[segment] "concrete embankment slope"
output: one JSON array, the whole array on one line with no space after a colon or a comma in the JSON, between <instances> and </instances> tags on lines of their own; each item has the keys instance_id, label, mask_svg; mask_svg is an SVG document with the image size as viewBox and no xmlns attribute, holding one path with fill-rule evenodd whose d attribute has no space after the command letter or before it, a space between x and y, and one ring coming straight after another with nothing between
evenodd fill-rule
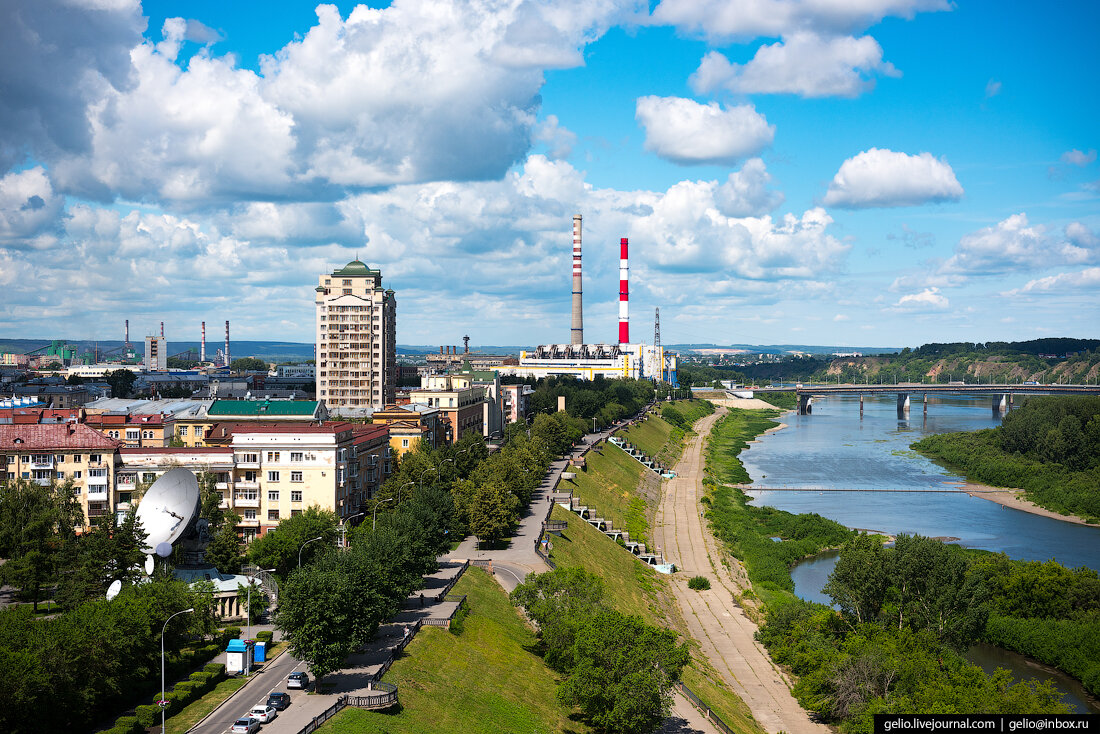
<instances>
[{"instance_id":1,"label":"concrete embankment slope","mask_svg":"<svg viewBox=\"0 0 1100 734\"><path fill-rule=\"evenodd\" d=\"M696 436L692 436L675 470L676 478L666 483L657 516L655 535L664 551L665 560L675 563L680 572L673 575L671 586L690 631L714 666L749 707L755 719L769 732L795 734L830 734L828 727L813 722L794 698L782 673L754 637L757 627L734 601L734 595L748 583L739 564L732 563L733 571L722 563L723 553L702 516L698 499L704 495L703 480L705 439L715 422L727 410L719 410L695 423ZM711 580L711 590L698 592L688 589L687 580L698 574Z\"/></svg>"}]
</instances>

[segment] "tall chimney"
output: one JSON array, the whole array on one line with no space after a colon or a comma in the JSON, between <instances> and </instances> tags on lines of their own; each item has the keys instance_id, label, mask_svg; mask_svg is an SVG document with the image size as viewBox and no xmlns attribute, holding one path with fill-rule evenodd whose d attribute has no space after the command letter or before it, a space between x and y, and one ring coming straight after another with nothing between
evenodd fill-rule
<instances>
[{"instance_id":1,"label":"tall chimney","mask_svg":"<svg viewBox=\"0 0 1100 734\"><path fill-rule=\"evenodd\" d=\"M128 347L130 342L129 337L129 321L127 318L125 321L125 346Z\"/></svg>"},{"instance_id":2,"label":"tall chimney","mask_svg":"<svg viewBox=\"0 0 1100 734\"><path fill-rule=\"evenodd\" d=\"M206 362L206 331L205 320L201 324L201 331L200 354L200 362Z\"/></svg>"},{"instance_id":3,"label":"tall chimney","mask_svg":"<svg viewBox=\"0 0 1100 734\"><path fill-rule=\"evenodd\" d=\"M583 326L581 246L582 217L579 213L573 216L573 250L572 283L571 339L571 344L578 345L583 344Z\"/></svg>"},{"instance_id":4,"label":"tall chimney","mask_svg":"<svg viewBox=\"0 0 1100 734\"><path fill-rule=\"evenodd\" d=\"M229 320L225 320L225 366L227 367L231 364L230 355L230 345L229 324Z\"/></svg>"},{"instance_id":5,"label":"tall chimney","mask_svg":"<svg viewBox=\"0 0 1100 734\"><path fill-rule=\"evenodd\" d=\"M628 284L628 238L621 238L620 267L619 324L619 340L620 346L629 343L628 296L629 289Z\"/></svg>"},{"instance_id":6,"label":"tall chimney","mask_svg":"<svg viewBox=\"0 0 1100 734\"><path fill-rule=\"evenodd\" d=\"M164 323L162 320L160 323L160 337L164 338Z\"/></svg>"}]
</instances>

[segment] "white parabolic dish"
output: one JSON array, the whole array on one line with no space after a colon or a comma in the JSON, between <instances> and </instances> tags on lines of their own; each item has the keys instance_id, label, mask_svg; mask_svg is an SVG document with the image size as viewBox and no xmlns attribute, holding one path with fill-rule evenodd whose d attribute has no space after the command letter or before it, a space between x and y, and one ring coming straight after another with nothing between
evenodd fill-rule
<instances>
[{"instance_id":1,"label":"white parabolic dish","mask_svg":"<svg viewBox=\"0 0 1100 734\"><path fill-rule=\"evenodd\" d=\"M161 543L174 543L186 530L199 511L199 490L197 478L192 472L184 468L176 468L170 470L155 481L142 498L135 513L147 535L144 552L150 554Z\"/></svg>"}]
</instances>

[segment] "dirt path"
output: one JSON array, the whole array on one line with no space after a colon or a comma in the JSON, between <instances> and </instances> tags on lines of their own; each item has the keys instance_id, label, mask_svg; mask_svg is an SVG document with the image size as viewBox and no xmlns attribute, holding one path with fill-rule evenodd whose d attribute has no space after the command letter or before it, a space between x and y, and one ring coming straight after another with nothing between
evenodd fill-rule
<instances>
[{"instance_id":1,"label":"dirt path","mask_svg":"<svg viewBox=\"0 0 1100 734\"><path fill-rule=\"evenodd\" d=\"M702 419L694 426L698 434L691 438L674 470L677 476L665 485L654 534L660 543L666 560L682 571L672 576L671 587L690 631L714 666L748 706L756 720L770 733L783 731L789 734L830 734L826 726L812 722L791 694L786 679L754 637L757 627L733 600L745 581L743 569L736 564L732 571L722 564L723 554L700 513L699 497L703 495L704 440L716 420L727 411L722 407L716 413ZM711 579L711 590L699 592L688 589L687 580L697 574Z\"/></svg>"}]
</instances>

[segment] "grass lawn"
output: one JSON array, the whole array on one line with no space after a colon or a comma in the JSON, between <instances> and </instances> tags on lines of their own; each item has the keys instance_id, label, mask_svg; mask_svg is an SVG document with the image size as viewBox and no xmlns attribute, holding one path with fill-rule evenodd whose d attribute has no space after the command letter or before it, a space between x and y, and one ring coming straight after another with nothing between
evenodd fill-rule
<instances>
[{"instance_id":1,"label":"grass lawn","mask_svg":"<svg viewBox=\"0 0 1100 734\"><path fill-rule=\"evenodd\" d=\"M166 734L181 734L189 729L247 683L248 679L242 676L236 676L222 681L211 691L198 700L190 704L177 714L167 719L165 723Z\"/></svg>"},{"instance_id":2,"label":"grass lawn","mask_svg":"<svg viewBox=\"0 0 1100 734\"><path fill-rule=\"evenodd\" d=\"M514 732L589 732L587 725L569 718L571 711L559 705L555 697L558 680L542 659L529 651L536 639L494 579L477 567L469 568L454 589L454 594L467 594L470 611L459 637L442 628L424 627L386 675L384 681L398 685L400 704L396 711L376 712L346 708L320 729L327 734L417 734L433 732L509 733Z\"/></svg>"},{"instance_id":3,"label":"grass lawn","mask_svg":"<svg viewBox=\"0 0 1100 734\"><path fill-rule=\"evenodd\" d=\"M622 613L639 615L649 623L675 629L687 638L686 627L678 612L668 603L667 578L634 558L595 528L559 506L554 506L552 520L569 520L570 525L561 538L553 538L552 560L560 567L579 566L602 577L610 605ZM692 663L684 669L682 677L687 686L720 716L733 730L749 734L762 734L762 730L752 717L747 707L718 677L695 643L689 639L692 650Z\"/></svg>"},{"instance_id":4,"label":"grass lawn","mask_svg":"<svg viewBox=\"0 0 1100 734\"><path fill-rule=\"evenodd\" d=\"M767 429L779 424L772 419L779 415L779 411L763 410L748 410L731 408L726 416L718 421L713 428L705 450L707 473L719 483L724 484L748 483L752 481L738 458L740 451L747 446L748 442Z\"/></svg>"},{"instance_id":5,"label":"grass lawn","mask_svg":"<svg viewBox=\"0 0 1100 734\"><path fill-rule=\"evenodd\" d=\"M681 456L684 446L684 439L688 432L673 425L655 415L650 415L644 422L634 425L619 434L661 464L671 467ZM689 425L700 418L713 412L714 408L708 401L695 399L658 404L658 413L663 406L672 405L685 416Z\"/></svg>"},{"instance_id":6,"label":"grass lawn","mask_svg":"<svg viewBox=\"0 0 1100 734\"><path fill-rule=\"evenodd\" d=\"M563 481L562 486L571 485L575 496L583 500L584 504L596 508L598 517L609 518L617 529L626 529L630 534L631 539L647 542L646 535L649 527L646 502L636 491L643 476L648 470L618 447L606 442L600 447L586 454L587 472L571 466L570 471L576 471L576 479Z\"/></svg>"}]
</instances>

